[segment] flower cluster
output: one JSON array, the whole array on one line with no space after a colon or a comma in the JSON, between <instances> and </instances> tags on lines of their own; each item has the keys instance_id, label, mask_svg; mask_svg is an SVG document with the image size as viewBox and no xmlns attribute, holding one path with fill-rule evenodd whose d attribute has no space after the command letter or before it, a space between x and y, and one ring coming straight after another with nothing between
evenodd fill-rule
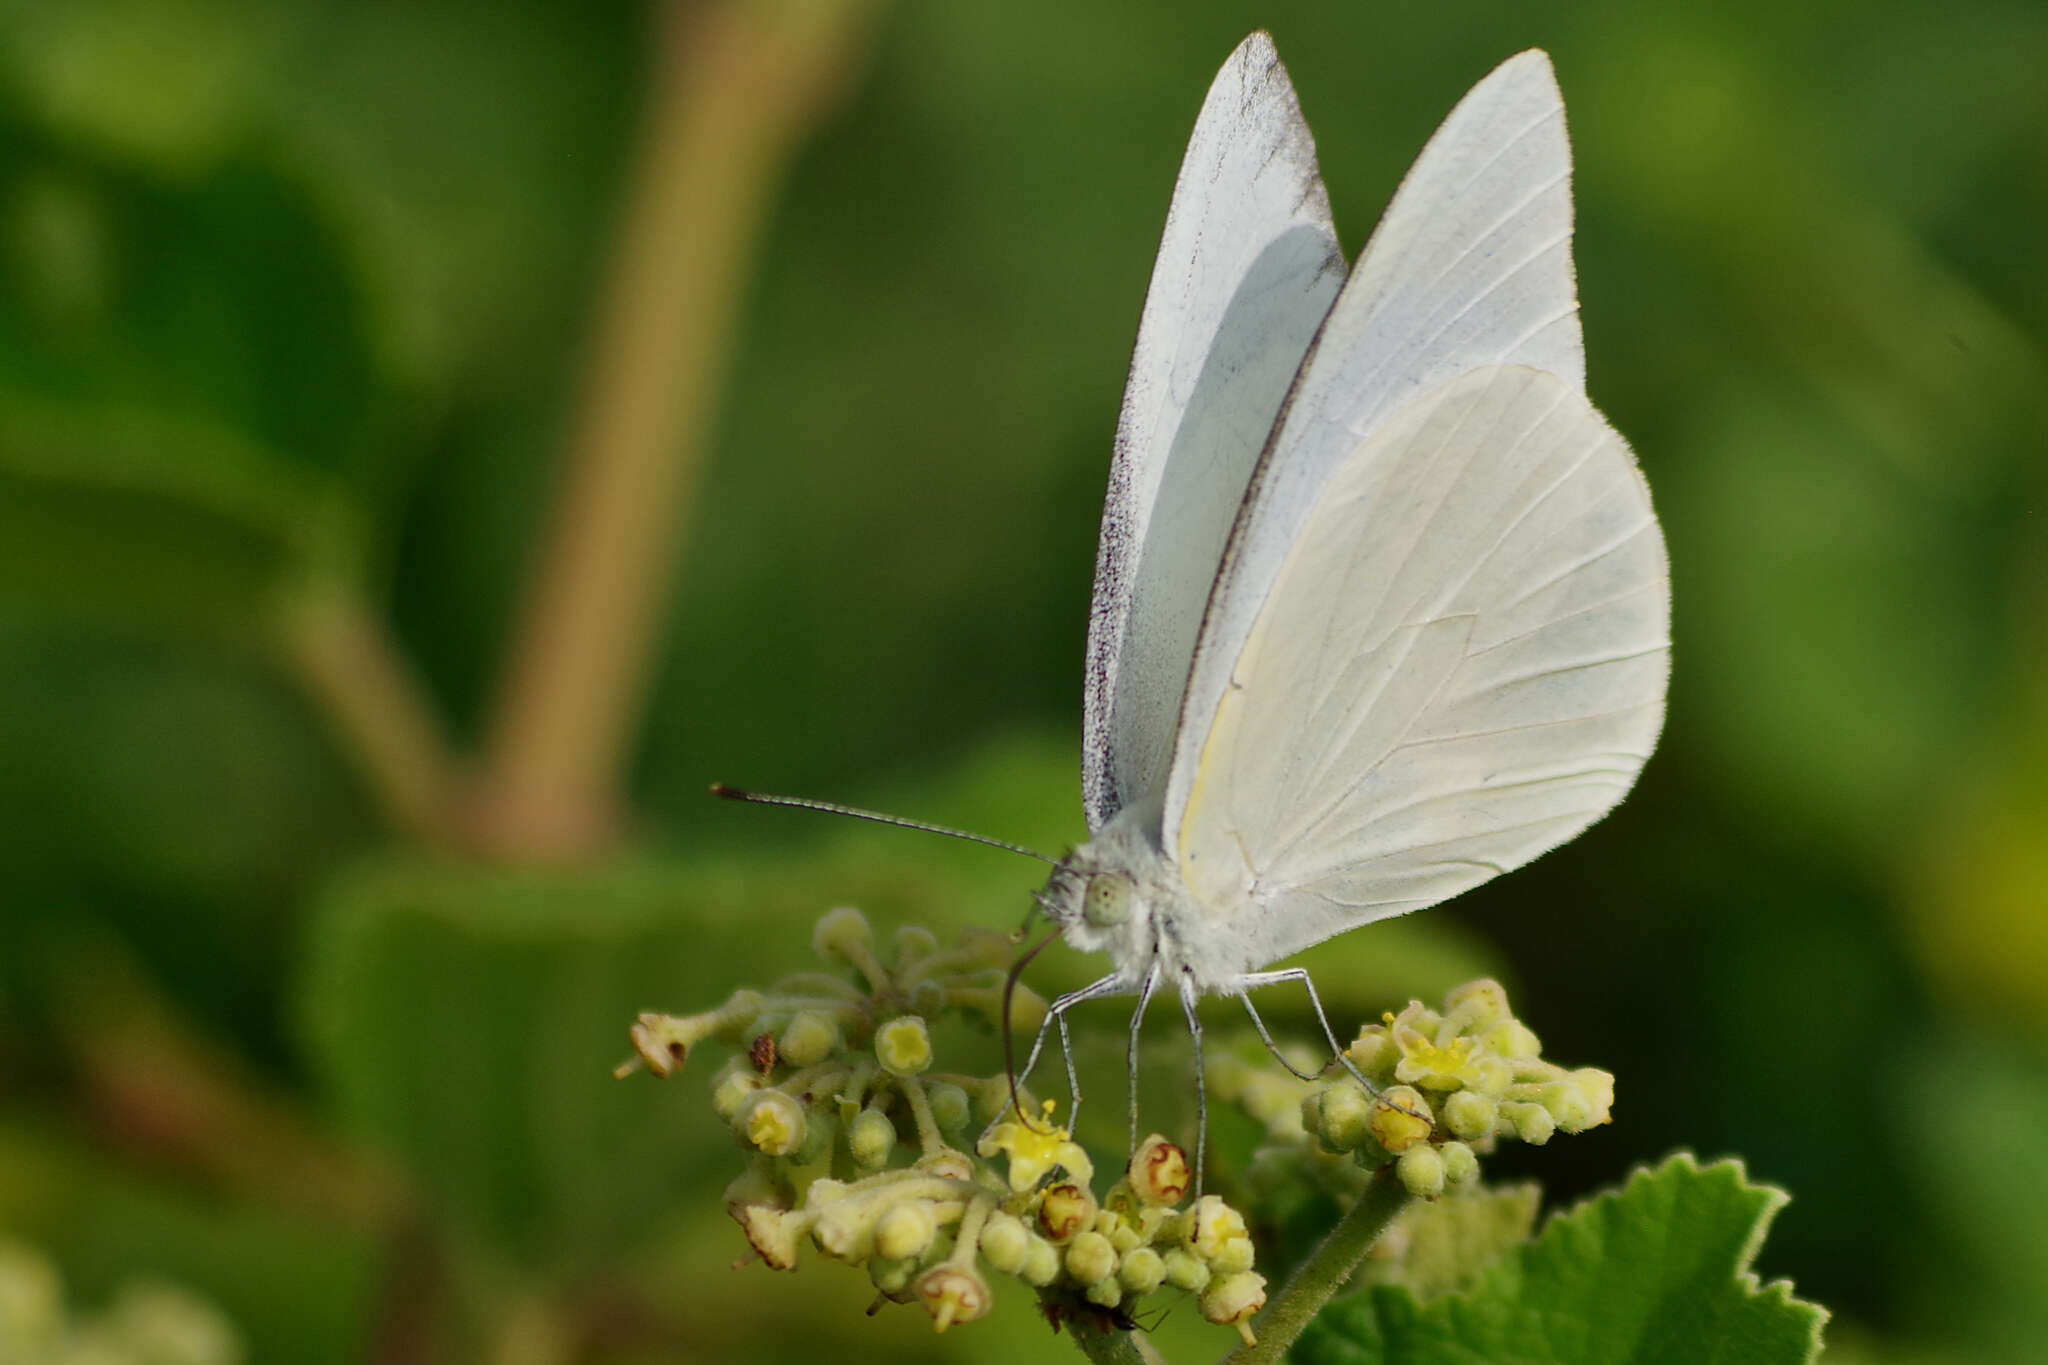
<instances>
[{"instance_id":1,"label":"flower cluster","mask_svg":"<svg viewBox=\"0 0 2048 1365\"><path fill-rule=\"evenodd\" d=\"M238 1365L244 1354L237 1332L215 1307L184 1290L159 1281L141 1279L124 1285L104 1312L90 1316L68 1310L59 1273L46 1256L24 1244L0 1239L0 1360L12 1365L66 1365L89 1361L97 1365L140 1365L173 1361L197 1365Z\"/></svg>"},{"instance_id":2,"label":"flower cluster","mask_svg":"<svg viewBox=\"0 0 2048 1365\"><path fill-rule=\"evenodd\" d=\"M1558 1132L1575 1133L1610 1121L1614 1084L1613 1074L1592 1067L1569 1070L1542 1059L1539 1038L1513 1014L1503 986L1483 978L1452 989L1440 1011L1415 1003L1362 1029L1345 1056L1379 1093L1370 1094L1348 1075L1292 1089L1281 1079L1228 1060L1217 1077L1223 1091L1267 1123L1270 1134L1285 1147L1292 1138L1297 1152L1313 1137L1309 1161L1327 1189L1355 1192L1365 1173L1389 1166L1413 1195L1428 1199L1476 1180L1479 1159L1507 1139L1542 1145Z\"/></svg>"},{"instance_id":3,"label":"flower cluster","mask_svg":"<svg viewBox=\"0 0 2048 1365\"><path fill-rule=\"evenodd\" d=\"M712 1105L750 1155L747 1168L726 1190L726 1203L759 1258L772 1268L792 1270L806 1241L828 1257L864 1266L882 1298L923 1304L939 1331L983 1315L991 1305L990 1273L1016 1278L1036 1291L1051 1318L1096 1311L1123 1322L1143 1296L1170 1286L1196 1295L1204 1317L1250 1335L1247 1321L1266 1301L1243 1217L1214 1195L1189 1201L1193 1176L1183 1151L1157 1134L1142 1143L1122 1178L1097 1197L1092 1159L1054 1120L1052 1102L1038 1104L1005 1078L938 1072L929 1022L956 1011L989 1021L1001 1017L1010 939L971 930L949 949L920 927L900 929L885 965L864 916L841 908L821 918L812 942L826 961L859 973L866 990L836 973L799 973L764 991L740 990L717 1009L691 1017L644 1013L630 1031L640 1065L669 1076L707 1039L735 1050L712 1078ZM1044 1002L1019 984L1009 996L1010 1024L1026 1035L1044 1019Z\"/></svg>"}]
</instances>

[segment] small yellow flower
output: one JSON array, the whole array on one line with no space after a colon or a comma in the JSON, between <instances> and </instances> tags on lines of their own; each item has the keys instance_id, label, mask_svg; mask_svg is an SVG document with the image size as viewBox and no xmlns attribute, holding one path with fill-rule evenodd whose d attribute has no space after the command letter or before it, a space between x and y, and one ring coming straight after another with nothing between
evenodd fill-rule
<instances>
[{"instance_id":1,"label":"small yellow flower","mask_svg":"<svg viewBox=\"0 0 2048 1365\"><path fill-rule=\"evenodd\" d=\"M1026 1124L1013 1108L1011 1116L996 1124L978 1144L978 1154L989 1159L1002 1152L1008 1156L1008 1181L1013 1192L1031 1191L1055 1167L1062 1168L1076 1181L1086 1185L1093 1177L1092 1163L1083 1149L1071 1140L1069 1132L1050 1123L1054 1105L1047 1100L1039 1125Z\"/></svg>"}]
</instances>

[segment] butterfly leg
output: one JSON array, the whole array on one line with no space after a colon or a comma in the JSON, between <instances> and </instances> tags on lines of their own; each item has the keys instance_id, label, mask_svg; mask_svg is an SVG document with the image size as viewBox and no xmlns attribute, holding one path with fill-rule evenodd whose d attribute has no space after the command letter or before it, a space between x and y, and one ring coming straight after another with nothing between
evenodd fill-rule
<instances>
[{"instance_id":1,"label":"butterfly leg","mask_svg":"<svg viewBox=\"0 0 2048 1365\"><path fill-rule=\"evenodd\" d=\"M1050 1029L1058 1025L1069 1080L1071 1097L1069 1127L1072 1131L1073 1111L1078 1109L1081 1098L1065 1016L1069 1009L1086 1001L1128 992L1136 984L1124 974L1113 973L1094 982L1055 998L1048 1007L1046 1017L1042 1020L1022 1069L1017 1076L1017 1085L1023 1085L1037 1064ZM1030 1117L1020 1114L1020 1118L1029 1123Z\"/></svg>"},{"instance_id":2,"label":"butterfly leg","mask_svg":"<svg viewBox=\"0 0 2048 1365\"><path fill-rule=\"evenodd\" d=\"M1147 973L1140 988L1138 1000L1131 1019L1127 1054L1129 1143L1127 1153L1127 1165L1136 1154L1138 1142L1138 1068L1140 1032L1143 1018L1159 980L1160 968L1156 958Z\"/></svg>"},{"instance_id":3,"label":"butterfly leg","mask_svg":"<svg viewBox=\"0 0 2048 1365\"><path fill-rule=\"evenodd\" d=\"M1180 996L1193 1046L1193 1062L1197 1109L1197 1137L1195 1163L1195 1197L1199 1200L1202 1194L1205 1163L1206 1137L1206 1088L1201 1025L1197 1009L1200 992L1192 973L1183 968L1180 984Z\"/></svg>"},{"instance_id":4,"label":"butterfly leg","mask_svg":"<svg viewBox=\"0 0 2048 1365\"><path fill-rule=\"evenodd\" d=\"M1314 1079L1297 1069L1280 1052L1251 1003L1248 992L1252 989L1298 981L1304 986L1320 1026L1336 1060L1376 1099L1380 1090L1360 1072L1337 1039L1321 1003L1313 982L1306 969L1299 967L1241 975L1235 982L1237 995L1252 1019L1258 1033L1268 1050L1293 1074L1303 1079Z\"/></svg>"}]
</instances>

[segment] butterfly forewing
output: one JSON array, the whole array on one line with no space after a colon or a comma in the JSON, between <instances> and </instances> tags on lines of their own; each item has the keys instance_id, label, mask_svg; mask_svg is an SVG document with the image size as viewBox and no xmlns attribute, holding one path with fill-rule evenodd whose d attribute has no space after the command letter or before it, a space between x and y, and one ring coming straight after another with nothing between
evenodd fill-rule
<instances>
[{"instance_id":1,"label":"butterfly forewing","mask_svg":"<svg viewBox=\"0 0 2048 1365\"><path fill-rule=\"evenodd\" d=\"M1084 751L1084 802L1090 829L1100 828L1123 805L1161 795L1190 662L1208 593L1246 484L1294 375L1344 276L1310 134L1270 40L1261 32L1242 43L1213 83L1184 158L1143 313L1119 425L1102 530L1089 638Z\"/></svg>"},{"instance_id":2,"label":"butterfly forewing","mask_svg":"<svg viewBox=\"0 0 2048 1365\"><path fill-rule=\"evenodd\" d=\"M1476 369L1412 401L1352 447L1307 513L1235 665L1201 752L1178 837L1178 860L1203 934L1232 945L1238 970L1259 966L1355 925L1442 901L1571 838L1622 799L1652 748L1661 723L1668 664L1668 578L1662 537L1631 453L1571 381L1520 365Z\"/></svg>"},{"instance_id":3,"label":"butterfly forewing","mask_svg":"<svg viewBox=\"0 0 2048 1365\"><path fill-rule=\"evenodd\" d=\"M1206 609L1180 715L1165 803L1164 830L1175 830L1185 811L1202 744L1258 612L1326 481L1401 405L1473 368L1509 362L1551 372L1575 391L1583 387L1583 362L1571 258L1570 158L1560 99L1548 59L1529 51L1505 62L1468 94L1434 135L1402 184L1330 313L1251 483ZM1398 532L1378 523L1353 529L1362 538Z\"/></svg>"}]
</instances>

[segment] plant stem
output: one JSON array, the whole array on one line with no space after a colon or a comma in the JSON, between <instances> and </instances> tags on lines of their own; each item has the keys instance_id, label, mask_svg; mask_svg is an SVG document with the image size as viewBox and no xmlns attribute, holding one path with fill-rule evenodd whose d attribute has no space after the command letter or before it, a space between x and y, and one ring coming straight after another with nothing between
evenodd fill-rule
<instances>
[{"instance_id":1,"label":"plant stem","mask_svg":"<svg viewBox=\"0 0 2048 1365\"><path fill-rule=\"evenodd\" d=\"M1072 1339L1083 1354L1098 1365L1164 1365L1163 1358L1138 1333L1114 1328L1106 1330L1089 1321L1082 1315L1069 1320L1067 1325Z\"/></svg>"},{"instance_id":2,"label":"plant stem","mask_svg":"<svg viewBox=\"0 0 2048 1365\"><path fill-rule=\"evenodd\" d=\"M335 727L345 750L354 758L387 818L403 833L431 844L446 845L459 840L456 806L461 772L430 700L382 622L350 591L337 588L311 591L284 606L282 626L288 658Z\"/></svg>"},{"instance_id":3,"label":"plant stem","mask_svg":"<svg viewBox=\"0 0 2048 1365\"><path fill-rule=\"evenodd\" d=\"M1389 1166L1380 1170L1362 1192L1358 1200L1302 1264L1281 1291L1252 1322L1257 1343L1239 1347L1224 1358L1223 1365L1273 1365L1280 1360L1327 1301L1348 1282L1374 1241L1411 1198Z\"/></svg>"},{"instance_id":4,"label":"plant stem","mask_svg":"<svg viewBox=\"0 0 2048 1365\"><path fill-rule=\"evenodd\" d=\"M477 824L487 850L524 857L573 858L597 851L619 831L619 780L641 709L653 646L688 495L731 347L734 318L758 231L790 153L836 88L874 0L661 0L650 103L567 456L564 483L520 613L488 738Z\"/></svg>"}]
</instances>

